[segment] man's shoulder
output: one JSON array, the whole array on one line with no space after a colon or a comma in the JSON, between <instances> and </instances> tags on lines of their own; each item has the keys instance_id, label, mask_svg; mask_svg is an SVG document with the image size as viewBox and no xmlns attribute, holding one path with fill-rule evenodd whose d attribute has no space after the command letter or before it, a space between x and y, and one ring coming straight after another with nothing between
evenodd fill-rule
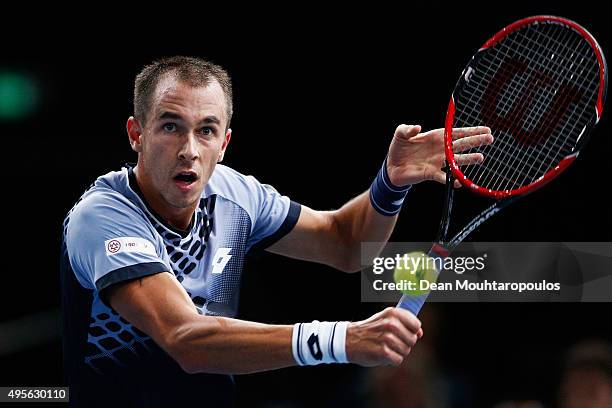
<instances>
[{"instance_id":1,"label":"man's shoulder","mask_svg":"<svg viewBox=\"0 0 612 408\"><path fill-rule=\"evenodd\" d=\"M252 196L256 189L257 181L253 176L243 174L225 165L217 164L213 173L203 192L204 196L218 195L239 205L243 206L252 200Z\"/></svg>"},{"instance_id":2,"label":"man's shoulder","mask_svg":"<svg viewBox=\"0 0 612 408\"><path fill-rule=\"evenodd\" d=\"M260 194L262 188L274 189L270 186L259 182L254 176L243 174L225 165L217 164L215 169L204 191L204 196L209 196L214 194L222 196L230 200L240 202L245 200L248 202L252 201L255 195Z\"/></svg>"},{"instance_id":3,"label":"man's shoulder","mask_svg":"<svg viewBox=\"0 0 612 408\"><path fill-rule=\"evenodd\" d=\"M140 213L138 206L129 197L127 174L124 168L123 170L110 172L99 177L80 198L69 213L67 217L89 220L95 217L120 213L126 215Z\"/></svg>"},{"instance_id":4,"label":"man's shoulder","mask_svg":"<svg viewBox=\"0 0 612 408\"><path fill-rule=\"evenodd\" d=\"M216 188L220 188L225 185L230 184L243 183L248 181L253 176L247 176L228 166L221 164L217 164L210 179L209 184L213 184Z\"/></svg>"}]
</instances>

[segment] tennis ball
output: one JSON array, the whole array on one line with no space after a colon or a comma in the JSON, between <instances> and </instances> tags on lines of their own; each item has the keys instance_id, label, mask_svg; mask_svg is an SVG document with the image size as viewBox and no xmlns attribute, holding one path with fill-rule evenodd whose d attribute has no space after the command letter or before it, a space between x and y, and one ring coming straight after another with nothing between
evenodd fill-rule
<instances>
[{"instance_id":1,"label":"tennis ball","mask_svg":"<svg viewBox=\"0 0 612 408\"><path fill-rule=\"evenodd\" d=\"M394 281L399 284L403 281L414 282L413 290L407 289L401 292L406 295L415 296L429 293L429 289L421 290L421 281L428 281L433 284L437 281L438 273L433 259L423 252L416 251L405 254L401 257L399 262L394 271Z\"/></svg>"}]
</instances>

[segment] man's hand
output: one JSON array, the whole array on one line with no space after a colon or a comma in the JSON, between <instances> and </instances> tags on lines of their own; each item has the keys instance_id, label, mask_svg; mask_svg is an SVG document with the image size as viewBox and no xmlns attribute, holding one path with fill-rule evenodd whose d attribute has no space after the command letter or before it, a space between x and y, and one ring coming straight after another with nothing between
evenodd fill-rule
<instances>
[{"instance_id":1,"label":"man's hand","mask_svg":"<svg viewBox=\"0 0 612 408\"><path fill-rule=\"evenodd\" d=\"M409 184L415 184L427 180L435 180L445 185L447 175L441 169L445 166L444 137L444 129L437 129L421 133L421 126L400 125L396 130L389 149L387 164L387 169L391 182L396 186L401 186ZM470 149L478 146L491 144L493 140L490 129L487 127L453 128L453 151L456 153ZM469 154L456 154L455 159L459 165L478 164L484 160L482 153L471 153ZM455 187L460 187L460 183L455 180Z\"/></svg>"},{"instance_id":2,"label":"man's hand","mask_svg":"<svg viewBox=\"0 0 612 408\"><path fill-rule=\"evenodd\" d=\"M365 366L390 365L399 365L410 352L412 348L423 334L420 321L411 313L402 309L389 307L366 320L352 323L348 326L346 341L346 351L349 362Z\"/></svg>"}]
</instances>

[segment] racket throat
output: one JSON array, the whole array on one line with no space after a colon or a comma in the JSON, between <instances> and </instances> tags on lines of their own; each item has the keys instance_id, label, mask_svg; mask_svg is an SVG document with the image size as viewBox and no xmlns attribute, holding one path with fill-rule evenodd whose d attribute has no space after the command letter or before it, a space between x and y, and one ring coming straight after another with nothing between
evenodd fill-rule
<instances>
[{"instance_id":1,"label":"racket throat","mask_svg":"<svg viewBox=\"0 0 612 408\"><path fill-rule=\"evenodd\" d=\"M451 252L451 250L445 247L443 244L439 243L433 243L431 249L429 250L429 254L430 256L434 256L440 258L445 258L449 256Z\"/></svg>"},{"instance_id":2,"label":"racket throat","mask_svg":"<svg viewBox=\"0 0 612 408\"><path fill-rule=\"evenodd\" d=\"M453 185L455 180L452 174L448 161L446 161L443 169L446 174L446 192L443 210L440 224L437 235L436 241L439 245L447 241L448 229L449 228L450 214L452 210L454 191Z\"/></svg>"}]
</instances>

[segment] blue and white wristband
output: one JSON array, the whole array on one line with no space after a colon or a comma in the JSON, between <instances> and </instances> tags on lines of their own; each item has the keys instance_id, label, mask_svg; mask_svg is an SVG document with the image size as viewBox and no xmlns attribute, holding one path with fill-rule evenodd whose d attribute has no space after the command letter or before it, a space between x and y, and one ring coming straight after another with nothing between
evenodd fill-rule
<instances>
[{"instance_id":1,"label":"blue and white wristband","mask_svg":"<svg viewBox=\"0 0 612 408\"><path fill-rule=\"evenodd\" d=\"M411 187L411 185L407 185L399 187L392 184L387 171L387 159L385 158L384 162L377 176L370 187L370 200L371 204L376 211L383 215L388 216L396 215L400 211L405 198Z\"/></svg>"},{"instance_id":2,"label":"blue and white wristband","mask_svg":"<svg viewBox=\"0 0 612 408\"><path fill-rule=\"evenodd\" d=\"M311 323L298 323L294 325L292 337L292 348L293 356L298 365L312 365L336 363L348 363L346 352L346 335L349 322L320 322L316 320Z\"/></svg>"}]
</instances>

